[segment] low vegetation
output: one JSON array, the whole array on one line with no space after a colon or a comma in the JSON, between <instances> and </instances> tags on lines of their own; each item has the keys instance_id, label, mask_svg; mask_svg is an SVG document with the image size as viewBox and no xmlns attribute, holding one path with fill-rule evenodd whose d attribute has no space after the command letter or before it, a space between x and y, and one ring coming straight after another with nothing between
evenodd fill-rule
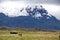
<instances>
[{"instance_id":1,"label":"low vegetation","mask_svg":"<svg viewBox=\"0 0 60 40\"><path fill-rule=\"evenodd\" d=\"M29 31L18 29L11 30L13 29L9 30L11 29L7 30L9 29L5 30L0 30L0 40L60 40L59 38L60 32L60 31L53 32L51 31ZM10 34L10 32L14 32L13 31L17 32L17 34Z\"/></svg>"}]
</instances>

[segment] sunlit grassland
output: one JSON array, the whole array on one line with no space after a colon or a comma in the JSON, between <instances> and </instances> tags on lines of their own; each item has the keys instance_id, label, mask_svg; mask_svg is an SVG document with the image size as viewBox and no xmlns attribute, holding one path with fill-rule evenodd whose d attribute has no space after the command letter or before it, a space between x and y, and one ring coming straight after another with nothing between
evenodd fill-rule
<instances>
[{"instance_id":1,"label":"sunlit grassland","mask_svg":"<svg viewBox=\"0 0 60 40\"><path fill-rule=\"evenodd\" d=\"M59 40L60 31L59 33L59 31L55 32L42 31L29 31L19 30L15 30L19 33L17 34L11 34L9 33L13 30L0 30L0 40ZM17 35L19 34L22 33L22 36Z\"/></svg>"}]
</instances>

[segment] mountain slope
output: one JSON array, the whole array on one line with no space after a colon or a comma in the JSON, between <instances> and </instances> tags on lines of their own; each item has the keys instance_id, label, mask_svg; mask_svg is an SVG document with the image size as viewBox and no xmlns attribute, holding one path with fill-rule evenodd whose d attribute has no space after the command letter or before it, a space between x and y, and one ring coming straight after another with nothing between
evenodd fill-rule
<instances>
[{"instance_id":1,"label":"mountain slope","mask_svg":"<svg viewBox=\"0 0 60 40\"><path fill-rule=\"evenodd\" d=\"M5 15L3 14L5 13L0 13L0 26L7 26L12 27L25 28L37 28L51 30L60 30L60 21L58 20L52 15L49 16L48 13L48 11L41 6L41 9L37 8L37 5L35 8L34 7L32 11L30 6L30 8L27 8L23 9L30 15L26 16L22 16L14 17L9 17ZM22 12L23 10L19 10Z\"/></svg>"}]
</instances>

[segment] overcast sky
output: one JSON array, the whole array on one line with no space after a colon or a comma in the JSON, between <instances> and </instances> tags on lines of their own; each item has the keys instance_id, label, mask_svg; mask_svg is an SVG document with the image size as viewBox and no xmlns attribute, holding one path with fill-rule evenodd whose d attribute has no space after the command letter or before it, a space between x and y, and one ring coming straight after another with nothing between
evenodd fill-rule
<instances>
[{"instance_id":1,"label":"overcast sky","mask_svg":"<svg viewBox=\"0 0 60 40\"><path fill-rule=\"evenodd\" d=\"M60 5L60 0L0 0L0 2L7 1L25 1L31 3L44 3L51 4L55 4Z\"/></svg>"},{"instance_id":2,"label":"overcast sky","mask_svg":"<svg viewBox=\"0 0 60 40\"><path fill-rule=\"evenodd\" d=\"M4 11L7 11L8 10L8 13L10 13L11 14L11 11L12 13L16 12L17 13L18 11L16 12L16 10L15 9L12 9L12 8L14 8L14 6L19 6L20 7L21 6L22 7L25 3L29 4L28 3L31 3L31 4L44 4L43 6L48 10L48 12L56 16L56 18L58 18L60 20L60 0L0 0L0 4L2 4L2 7L6 7ZM11 2L8 4L8 2L7 1L13 1L14 3L12 4L12 2ZM25 1L21 3L19 1ZM1 5L0 5L0 11L1 11ZM10 8L7 8L7 7L11 7L11 9ZM18 1L18 2L15 2L15 1ZM45 4L48 4L48 5L45 5ZM12 14L13 16L14 14ZM15 15L17 15L16 13ZM17 9L20 10L20 9ZM24 3L24 2L26 2ZM4 2L5 2L5 3ZM15 4L16 3L16 4ZM20 3L20 4L19 4ZM7 4L7 5L6 4ZM12 4L12 5L11 4ZM20 4L21 4L21 5ZM20 6L19 6L20 5ZM45 6L44 6L45 5ZM6 8L7 8L7 9ZM12 9L12 10L11 9Z\"/></svg>"}]
</instances>

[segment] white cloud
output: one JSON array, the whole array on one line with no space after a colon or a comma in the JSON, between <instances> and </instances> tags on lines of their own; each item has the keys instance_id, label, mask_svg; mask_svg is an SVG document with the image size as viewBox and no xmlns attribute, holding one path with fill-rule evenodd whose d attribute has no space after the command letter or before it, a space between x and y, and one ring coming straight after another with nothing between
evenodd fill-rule
<instances>
[{"instance_id":1,"label":"white cloud","mask_svg":"<svg viewBox=\"0 0 60 40\"><path fill-rule=\"evenodd\" d=\"M18 16L24 14L22 15L26 15L24 13L20 13L20 9L24 8L26 5L27 4L23 1L6 1L8 2L4 2L0 4L0 12L4 12L6 14L4 15L13 16Z\"/></svg>"},{"instance_id":2,"label":"white cloud","mask_svg":"<svg viewBox=\"0 0 60 40\"><path fill-rule=\"evenodd\" d=\"M58 19L60 20L60 6L56 5L46 4L28 4L30 3L27 4L26 2L22 1L7 1L0 3L0 12L4 12L6 14L4 15L13 16L27 16L28 15L26 11L25 10L22 12L20 12L20 9L24 8L28 5L34 8L35 5L38 5L40 8L40 5L44 5L43 6L48 12L48 13L53 15ZM40 14L39 13L39 15L40 15Z\"/></svg>"},{"instance_id":3,"label":"white cloud","mask_svg":"<svg viewBox=\"0 0 60 40\"><path fill-rule=\"evenodd\" d=\"M60 6L56 5L49 5L51 4L47 5L49 4L44 4L43 6L48 12L50 14L54 16L58 19L60 20L60 15L59 17L60 13Z\"/></svg>"}]
</instances>

